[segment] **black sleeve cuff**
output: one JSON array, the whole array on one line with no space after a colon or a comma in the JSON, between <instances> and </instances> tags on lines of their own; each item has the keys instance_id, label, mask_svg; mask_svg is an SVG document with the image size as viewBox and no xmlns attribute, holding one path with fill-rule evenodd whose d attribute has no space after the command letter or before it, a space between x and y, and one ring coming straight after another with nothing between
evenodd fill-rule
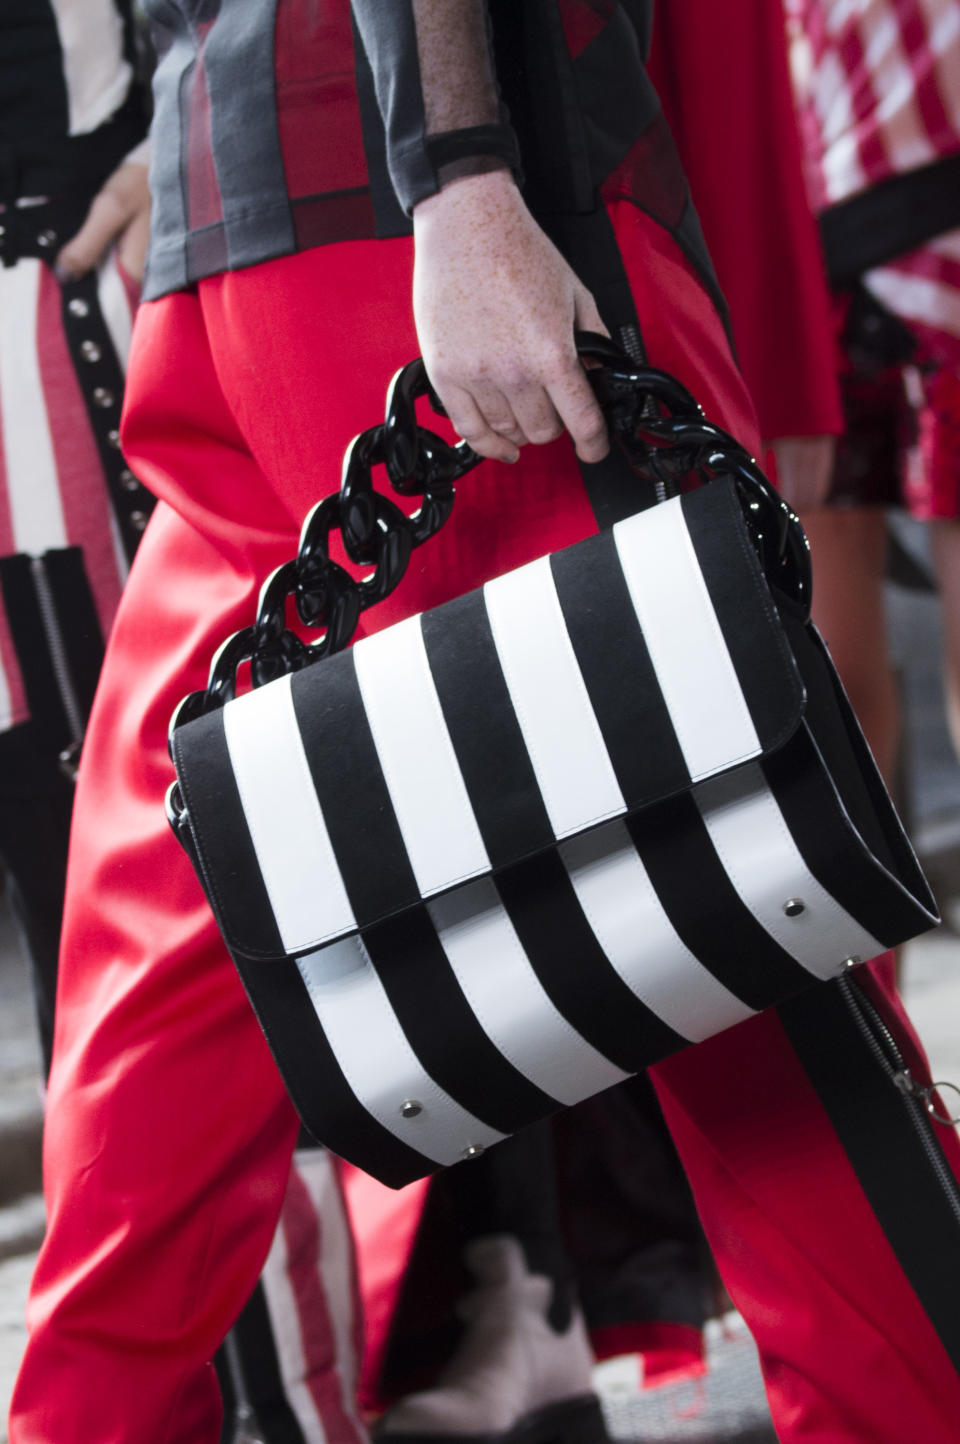
<instances>
[{"instance_id":1,"label":"black sleeve cuff","mask_svg":"<svg viewBox=\"0 0 960 1444\"><path fill-rule=\"evenodd\" d=\"M436 176L438 188L459 176L484 173L496 169L510 169L518 185L522 185L522 165L517 137L511 126L504 124L486 124L426 136L425 145L427 157Z\"/></svg>"}]
</instances>

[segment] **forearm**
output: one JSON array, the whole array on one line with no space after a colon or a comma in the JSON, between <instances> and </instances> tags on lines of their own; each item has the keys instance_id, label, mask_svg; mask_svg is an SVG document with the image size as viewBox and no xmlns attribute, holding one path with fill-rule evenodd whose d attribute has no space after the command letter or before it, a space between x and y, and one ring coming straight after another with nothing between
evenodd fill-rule
<instances>
[{"instance_id":1,"label":"forearm","mask_svg":"<svg viewBox=\"0 0 960 1444\"><path fill-rule=\"evenodd\" d=\"M519 172L519 154L515 138L501 107L491 49L486 0L371 0L352 0L354 15L372 73L386 132L389 167L400 202L409 213L417 203L458 177L504 168Z\"/></svg>"},{"instance_id":2,"label":"forearm","mask_svg":"<svg viewBox=\"0 0 960 1444\"><path fill-rule=\"evenodd\" d=\"M388 163L398 198L415 220L414 314L422 353L434 386L455 428L486 457L514 461L525 442L546 443L568 429L583 460L598 461L609 447L604 422L575 352L574 330L600 330L604 326L591 297L530 214L510 173L520 169L515 138L501 109L484 0L353 0L354 13L373 76L387 138Z\"/></svg>"},{"instance_id":3,"label":"forearm","mask_svg":"<svg viewBox=\"0 0 960 1444\"><path fill-rule=\"evenodd\" d=\"M427 135L495 123L500 120L500 107L489 42L487 8L483 0L411 0Z\"/></svg>"}]
</instances>

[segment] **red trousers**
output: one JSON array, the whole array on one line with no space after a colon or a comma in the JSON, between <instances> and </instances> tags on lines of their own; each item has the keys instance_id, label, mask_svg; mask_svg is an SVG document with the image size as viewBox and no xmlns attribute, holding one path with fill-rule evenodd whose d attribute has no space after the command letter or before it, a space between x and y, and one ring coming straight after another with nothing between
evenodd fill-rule
<instances>
[{"instance_id":1,"label":"red trousers","mask_svg":"<svg viewBox=\"0 0 960 1444\"><path fill-rule=\"evenodd\" d=\"M300 521L313 500L337 486L341 454L352 434L379 419L390 372L417 351L410 310L410 243L402 240L330 246L199 283L198 289L143 306L137 322L124 436L129 460L162 501L144 539L119 615L95 707L77 798L45 1152L50 1225L29 1302L30 1338L13 1405L10 1444L216 1444L221 1409L211 1358L256 1281L274 1235L298 1124L187 860L167 829L161 799L172 774L166 751L167 719L181 695L203 684L211 654L227 633L251 621L261 578L293 553ZM882 1176L867 1189L849 1154L861 1114L839 1127L798 1041L803 1025L768 1014L657 1068L657 1085L728 1288L758 1337L778 1434L785 1443L956 1444L960 1437L960 1380L938 1329L877 1213L887 1143L880 1124L869 1142ZM462 483L451 522L415 555L406 581L367 621L381 626L596 529L566 437L508 467L487 464ZM673 243L644 215L622 202L613 215L651 359L680 375L714 418L755 443L748 401L709 303ZM330 1408L329 1444L354 1444L356 1431L347 1411ZM960 1274L960 1226L937 1257L937 1274ZM864 1120L874 1117L868 1089L860 1103ZM859 1072L843 1091L848 1114Z\"/></svg>"}]
</instances>

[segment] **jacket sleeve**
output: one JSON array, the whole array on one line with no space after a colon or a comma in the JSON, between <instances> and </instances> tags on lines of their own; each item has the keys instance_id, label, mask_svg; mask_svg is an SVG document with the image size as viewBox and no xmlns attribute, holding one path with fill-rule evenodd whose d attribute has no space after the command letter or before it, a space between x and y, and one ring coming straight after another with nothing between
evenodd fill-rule
<instances>
[{"instance_id":1,"label":"jacket sleeve","mask_svg":"<svg viewBox=\"0 0 960 1444\"><path fill-rule=\"evenodd\" d=\"M350 0L356 29L372 73L377 102L386 135L387 161L393 186L404 210L410 215L415 205L458 176L507 167L519 175L519 148L500 98L494 69L486 0Z\"/></svg>"}]
</instances>

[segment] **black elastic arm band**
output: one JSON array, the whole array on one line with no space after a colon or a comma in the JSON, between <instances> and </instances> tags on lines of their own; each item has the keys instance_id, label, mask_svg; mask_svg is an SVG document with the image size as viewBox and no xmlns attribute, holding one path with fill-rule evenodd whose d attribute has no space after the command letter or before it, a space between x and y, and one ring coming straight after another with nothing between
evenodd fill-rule
<instances>
[{"instance_id":1,"label":"black elastic arm band","mask_svg":"<svg viewBox=\"0 0 960 1444\"><path fill-rule=\"evenodd\" d=\"M513 128L507 123L481 125L437 133L426 137L425 142L426 153L440 184L461 175L480 173L484 170L505 168L511 170L518 184L522 184L522 169L519 145Z\"/></svg>"}]
</instances>

